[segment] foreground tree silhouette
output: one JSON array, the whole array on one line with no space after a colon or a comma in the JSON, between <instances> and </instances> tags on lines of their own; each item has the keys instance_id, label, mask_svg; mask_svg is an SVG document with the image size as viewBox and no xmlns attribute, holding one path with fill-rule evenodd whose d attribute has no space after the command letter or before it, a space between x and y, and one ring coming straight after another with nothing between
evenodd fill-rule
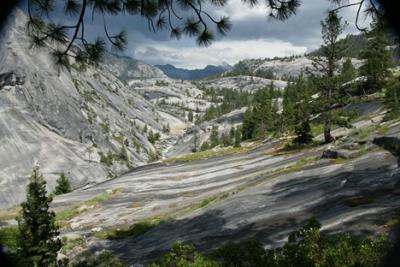
<instances>
[{"instance_id":1,"label":"foreground tree silhouette","mask_svg":"<svg viewBox=\"0 0 400 267\"><path fill-rule=\"evenodd\" d=\"M59 233L58 228L55 223L55 213L49 210L49 204L53 201L51 197L46 195L46 183L43 176L39 171L39 167L35 167L31 176L27 189L27 196L26 201L21 204L22 209L18 221L18 226L20 233L19 245L21 249L21 255L29 261L29 266L38 266L42 267L51 266L56 266L57 253L61 248L61 241L57 237Z\"/></svg>"}]
</instances>

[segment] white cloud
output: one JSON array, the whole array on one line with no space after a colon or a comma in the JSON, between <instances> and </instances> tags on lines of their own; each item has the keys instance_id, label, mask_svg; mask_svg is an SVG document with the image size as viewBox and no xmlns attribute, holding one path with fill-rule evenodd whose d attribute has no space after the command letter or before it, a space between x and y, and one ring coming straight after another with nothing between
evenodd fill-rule
<instances>
[{"instance_id":1,"label":"white cloud","mask_svg":"<svg viewBox=\"0 0 400 267\"><path fill-rule=\"evenodd\" d=\"M229 0L226 6L221 8L209 9L214 16L229 16L234 26L225 38L218 38L207 48L198 47L193 39L185 38L178 41L168 39L168 34L157 40L158 34L143 32L132 31L133 43L129 48L129 55L133 57L151 64L172 64L178 67L191 68L202 68L209 64L217 65L223 62L234 64L243 59L252 58L260 58L300 54L311 51L319 47L322 42L320 30L320 22L326 15L328 10L334 7L326 0L311 0L303 1L297 15L293 16L286 21L280 22L268 19L265 4L261 4L251 8L242 3L242 0ZM342 37L349 33L358 33L354 25L355 16L358 11L353 7L341 10L340 14L350 23ZM360 20L363 25L367 25L369 21ZM352 3L357 0L348 0Z\"/></svg>"},{"instance_id":2,"label":"white cloud","mask_svg":"<svg viewBox=\"0 0 400 267\"><path fill-rule=\"evenodd\" d=\"M218 65L224 62L234 64L243 59L254 58L261 58L279 56L286 56L296 54L301 54L306 52L307 48L302 46L295 46L288 42L284 42L277 40L259 39L253 40L225 40L213 43L210 47L176 47L164 46L159 44L147 45L136 47L133 57L151 64L160 64L167 63L172 64L178 67L193 68L202 68L209 64Z\"/></svg>"}]
</instances>

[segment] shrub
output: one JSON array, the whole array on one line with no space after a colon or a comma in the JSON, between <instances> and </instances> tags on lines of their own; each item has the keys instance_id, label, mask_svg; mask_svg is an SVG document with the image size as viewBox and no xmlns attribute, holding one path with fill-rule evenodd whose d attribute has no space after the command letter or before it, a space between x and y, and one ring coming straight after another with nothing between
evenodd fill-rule
<instances>
[{"instance_id":1,"label":"shrub","mask_svg":"<svg viewBox=\"0 0 400 267\"><path fill-rule=\"evenodd\" d=\"M161 257L161 259L155 263L150 264L148 267L218 267L219 265L218 263L212 260L207 258L196 251L194 247L189 245L185 245L178 241L173 246L170 252Z\"/></svg>"},{"instance_id":2,"label":"shrub","mask_svg":"<svg viewBox=\"0 0 400 267\"><path fill-rule=\"evenodd\" d=\"M61 173L60 177L57 180L57 185L54 191L54 194L57 195L58 195L70 192L72 191L71 188L71 186L69 180L65 175L64 173Z\"/></svg>"}]
</instances>

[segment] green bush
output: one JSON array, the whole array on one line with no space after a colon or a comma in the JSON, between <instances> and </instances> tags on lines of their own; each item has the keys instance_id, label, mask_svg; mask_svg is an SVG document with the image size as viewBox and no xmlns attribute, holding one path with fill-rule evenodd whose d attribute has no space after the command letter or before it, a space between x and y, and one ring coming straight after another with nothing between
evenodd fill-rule
<instances>
[{"instance_id":1,"label":"green bush","mask_svg":"<svg viewBox=\"0 0 400 267\"><path fill-rule=\"evenodd\" d=\"M262 244L255 240L248 240L237 243L228 243L211 253L211 259L208 259L195 251L194 247L185 245L179 242L175 244L170 252L166 254L157 262L150 265L150 267L191 266L252 267L315 267L319 266L334 267L367 267L380 266L390 249L390 244L386 238L381 237L375 240L363 239L358 239L348 234L327 235L321 234L320 229L321 225L315 219L311 219L305 226L298 230L291 233L288 238L288 242L282 247L274 249L265 250Z\"/></svg>"},{"instance_id":2,"label":"green bush","mask_svg":"<svg viewBox=\"0 0 400 267\"><path fill-rule=\"evenodd\" d=\"M178 241L173 246L170 252L161 257L161 259L155 263L148 265L148 267L218 267L219 265L218 263L212 260L207 258L196 251L194 247L189 245L184 245Z\"/></svg>"},{"instance_id":3,"label":"green bush","mask_svg":"<svg viewBox=\"0 0 400 267\"><path fill-rule=\"evenodd\" d=\"M58 195L71 192L72 191L71 186L69 180L65 175L64 173L61 173L60 177L57 180L57 185L54 191L54 194L57 195Z\"/></svg>"},{"instance_id":4,"label":"green bush","mask_svg":"<svg viewBox=\"0 0 400 267\"><path fill-rule=\"evenodd\" d=\"M89 251L85 251L80 254L76 256L70 264L71 267L111 267L109 266L116 267L126 267L126 265L121 262L118 258L114 256L108 251L104 251L98 254L94 254Z\"/></svg>"}]
</instances>

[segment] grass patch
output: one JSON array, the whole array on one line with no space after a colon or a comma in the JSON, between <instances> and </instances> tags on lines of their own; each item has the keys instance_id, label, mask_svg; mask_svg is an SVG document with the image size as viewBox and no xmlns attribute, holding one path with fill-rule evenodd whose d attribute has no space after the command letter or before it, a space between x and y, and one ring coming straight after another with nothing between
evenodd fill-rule
<instances>
[{"instance_id":1,"label":"grass patch","mask_svg":"<svg viewBox=\"0 0 400 267\"><path fill-rule=\"evenodd\" d=\"M323 144L323 142L320 142L315 140L308 144L301 144L293 143L293 141L291 141L285 144L281 149L277 150L277 152L275 155L285 154L288 152L299 152L306 149L311 149L319 146Z\"/></svg>"},{"instance_id":2,"label":"grass patch","mask_svg":"<svg viewBox=\"0 0 400 267\"><path fill-rule=\"evenodd\" d=\"M395 212L392 218L390 218L386 224L387 227L392 228L400 226L400 208L397 208L395 211Z\"/></svg>"},{"instance_id":3,"label":"grass patch","mask_svg":"<svg viewBox=\"0 0 400 267\"><path fill-rule=\"evenodd\" d=\"M316 137L317 136L323 133L324 131L324 125L321 123L317 124L313 123L311 125L311 132L312 136Z\"/></svg>"},{"instance_id":4,"label":"grass patch","mask_svg":"<svg viewBox=\"0 0 400 267\"><path fill-rule=\"evenodd\" d=\"M122 239L127 237L131 237L133 238L143 234L164 222L165 222L165 220L161 218L155 218L153 219L149 219L141 221L132 225L127 228L108 228L95 233L95 237L103 239L109 239L113 240L118 239Z\"/></svg>"},{"instance_id":5,"label":"grass patch","mask_svg":"<svg viewBox=\"0 0 400 267\"><path fill-rule=\"evenodd\" d=\"M84 247L85 245L85 241L83 237L73 238L75 239L70 239L66 237L61 238L62 244L61 252L64 254L66 254L74 249L74 248L79 247Z\"/></svg>"},{"instance_id":6,"label":"grass patch","mask_svg":"<svg viewBox=\"0 0 400 267\"><path fill-rule=\"evenodd\" d=\"M377 125L372 125L364 128L358 129L354 132L355 137L362 140L365 139L371 134L375 132L381 135L383 135L387 133L389 129L389 126L386 124L381 124Z\"/></svg>"},{"instance_id":7,"label":"grass patch","mask_svg":"<svg viewBox=\"0 0 400 267\"><path fill-rule=\"evenodd\" d=\"M231 195L235 194L240 191L246 187L241 187L235 190L218 194L205 199L199 202L172 213L140 221L128 227L122 228L118 228L112 227L104 229L95 233L94 236L98 238L115 240L116 239L121 239L129 237L133 238L139 236L156 227L163 223L165 223L196 210L203 208L213 203L217 202L226 198Z\"/></svg>"},{"instance_id":8,"label":"grass patch","mask_svg":"<svg viewBox=\"0 0 400 267\"><path fill-rule=\"evenodd\" d=\"M68 225L68 221L77 215L86 211L93 208L100 203L109 199L115 196L120 192L123 190L119 188L115 189L114 189L110 192L104 192L98 195L93 198L86 201L78 205L61 211L56 213L56 222L58 226L63 227L67 226ZM81 208L83 207L87 206L86 207L88 208Z\"/></svg>"},{"instance_id":9,"label":"grass patch","mask_svg":"<svg viewBox=\"0 0 400 267\"><path fill-rule=\"evenodd\" d=\"M375 201L374 197L370 196L357 196L353 197L346 199L344 203L348 206L351 207L355 207L359 206L373 203Z\"/></svg>"},{"instance_id":10,"label":"grass patch","mask_svg":"<svg viewBox=\"0 0 400 267\"><path fill-rule=\"evenodd\" d=\"M18 226L6 226L0 228L0 244L3 246L9 248L7 249L15 250L18 248L18 244L19 232Z\"/></svg>"},{"instance_id":11,"label":"grass patch","mask_svg":"<svg viewBox=\"0 0 400 267\"><path fill-rule=\"evenodd\" d=\"M337 158L335 159L331 159L330 162L332 164L343 164L351 160L351 158Z\"/></svg>"},{"instance_id":12,"label":"grass patch","mask_svg":"<svg viewBox=\"0 0 400 267\"><path fill-rule=\"evenodd\" d=\"M227 147L216 149L212 149L193 153L179 157L175 157L166 159L162 162L167 163L188 162L198 160L202 160L215 157L243 153L248 151L252 148L243 146L241 147Z\"/></svg>"},{"instance_id":13,"label":"grass patch","mask_svg":"<svg viewBox=\"0 0 400 267\"><path fill-rule=\"evenodd\" d=\"M313 163L318 160L318 157L309 157L307 158L303 158L297 161L292 165L288 166L278 170L277 172L279 175L286 174L299 171L304 167L309 164Z\"/></svg>"}]
</instances>

